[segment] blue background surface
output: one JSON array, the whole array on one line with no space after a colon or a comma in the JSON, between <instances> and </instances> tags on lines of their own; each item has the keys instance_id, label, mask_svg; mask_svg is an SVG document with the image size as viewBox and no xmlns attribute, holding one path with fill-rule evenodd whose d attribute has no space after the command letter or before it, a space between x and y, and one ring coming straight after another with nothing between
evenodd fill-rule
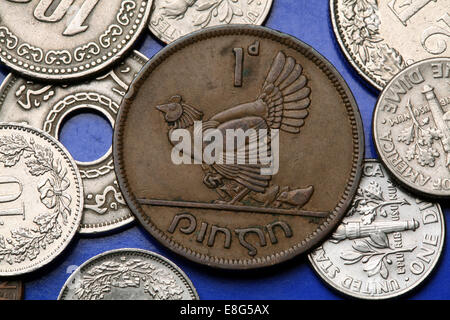
<instances>
[{"instance_id":1,"label":"blue background surface","mask_svg":"<svg viewBox=\"0 0 450 320\"><path fill-rule=\"evenodd\" d=\"M127 247L141 248L159 253L173 261L186 272L196 287L201 299L337 299L344 298L324 283L315 273L309 263L305 254L283 264L266 269L240 272L221 271L193 263L169 251L149 235L139 224L135 223L124 229L111 234L95 237L83 237L78 235L63 254L45 268L25 277L25 299L56 299L60 290L74 268L93 256L108 250ZM274 0L273 8L264 25L295 36L313 47L330 61L344 77L358 102L364 124L366 144L366 158L372 158L377 156L372 142L371 119L378 92L363 81L350 66L341 52L335 40L329 16L329 0ZM61 134L62 141L77 159L84 160L95 159L102 155L102 151L107 150L111 143L111 129L105 121L92 114L81 114L68 121ZM440 263L424 284L404 298L415 299L450 299L450 293L450 254L450 250L445 246ZM150 58L164 46L146 31L134 48ZM448 224L449 220L449 202L441 202ZM7 68L0 66L0 82L8 73ZM85 143L91 136L93 143Z\"/></svg>"}]
</instances>

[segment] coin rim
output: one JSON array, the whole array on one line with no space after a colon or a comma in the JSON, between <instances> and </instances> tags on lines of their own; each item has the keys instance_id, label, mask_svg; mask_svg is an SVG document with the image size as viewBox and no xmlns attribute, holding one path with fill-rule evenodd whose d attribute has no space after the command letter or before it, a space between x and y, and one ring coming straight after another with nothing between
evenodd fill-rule
<instances>
[{"instance_id":1,"label":"coin rim","mask_svg":"<svg viewBox=\"0 0 450 320\"><path fill-rule=\"evenodd\" d=\"M358 106L351 91L343 78L330 62L310 46L292 36L262 26L246 25L229 25L212 27L192 33L175 41L156 54L144 67L132 83L128 92L122 102L117 119L114 134L113 144L114 164L120 188L125 199L133 213L148 232L156 239L166 247L192 261L217 268L230 269L246 269L268 267L288 260L310 249L327 236L341 220L350 204L359 184L361 176L365 149L364 130ZM353 153L352 168L341 200L337 204L330 216L309 236L291 248L262 257L247 259L225 259L198 253L170 239L167 234L151 223L150 218L143 213L134 196L128 191L128 184L122 163L122 144L121 140L122 131L128 110L133 102L133 97L148 76L157 66L174 53L188 46L211 37L231 36L229 35L243 35L258 36L269 40L278 42L298 52L311 61L321 70L335 88L347 110L348 119L352 127L353 141Z\"/></svg>"},{"instance_id":2,"label":"coin rim","mask_svg":"<svg viewBox=\"0 0 450 320\"><path fill-rule=\"evenodd\" d=\"M352 53L348 51L347 47L344 42L344 40L341 36L339 25L337 9L337 0L330 0L329 6L330 8L330 17L333 28L334 34L337 41L342 52L346 58L346 59L351 65L357 73L360 76L376 89L382 91L384 87L382 82L371 76L370 73L365 71L365 67L359 63Z\"/></svg>"},{"instance_id":3,"label":"coin rim","mask_svg":"<svg viewBox=\"0 0 450 320\"><path fill-rule=\"evenodd\" d=\"M60 155L66 159L71 164L74 177L77 183L75 187L78 191L79 199L77 199L78 215L77 219L73 222L74 226L67 235L65 241L53 251L47 254L45 258L41 258L40 262L36 263L34 260L30 267L22 267L19 269L15 269L5 272L0 271L0 276L4 277L8 277L27 274L37 270L47 265L58 257L68 246L71 243L79 228L82 216L82 210L84 206L84 189L82 180L77 166L74 160L66 148L60 142L50 135L44 132L43 131L27 125L15 123L0 122L0 130L5 129L14 129L25 132L29 131L33 134L46 140L54 147L59 150ZM39 260L39 254L37 258Z\"/></svg>"},{"instance_id":4,"label":"coin rim","mask_svg":"<svg viewBox=\"0 0 450 320\"><path fill-rule=\"evenodd\" d=\"M157 253L147 250L135 248L121 248L107 251L94 256L89 259L80 265L69 277L64 284L58 296L57 300L65 300L66 291L68 290L68 285L78 273L82 274L84 268L90 267L89 265L96 262L98 260L110 255L112 256L119 255L125 253L129 253L130 256L136 254L143 256L152 260L160 263L169 269L176 274L181 281L185 284L189 291L190 296L194 299L191 300L200 300L199 296L192 282L183 270L170 260Z\"/></svg>"},{"instance_id":5,"label":"coin rim","mask_svg":"<svg viewBox=\"0 0 450 320\"><path fill-rule=\"evenodd\" d=\"M189 33L176 39L172 41L168 41L166 36L165 38L162 33L155 30L151 25L152 15L155 10L156 5L156 1L154 0L153 0L152 9L148 19L148 24L147 22L148 29L151 33L153 35L159 40L166 44L169 44L187 35L189 35ZM261 15L260 16L261 18L256 21L253 25L262 25L268 18L269 14L272 9L274 0L266 0L268 1L265 9ZM229 24L224 24L218 26L239 25L231 23ZM206 29L195 30L194 32L197 32ZM208 26L210 27L206 27L206 28L217 27L215 26Z\"/></svg>"},{"instance_id":6,"label":"coin rim","mask_svg":"<svg viewBox=\"0 0 450 320\"><path fill-rule=\"evenodd\" d=\"M376 131L376 124L377 116L381 107L381 101L383 100L386 93L391 84L412 68L419 66L419 65L429 63L435 61L447 60L450 64L450 57L440 57L436 58L431 58L419 61L413 64L404 69L393 77L388 83L383 91L379 96L372 115L372 139L374 143L376 152L380 160L383 165L394 179L406 189L412 193L414 193L426 198L439 199L448 199L450 196L450 190L446 192L437 192L427 191L419 188L415 185L403 179L392 169L382 153L380 152L380 148L378 140L378 135Z\"/></svg>"},{"instance_id":7,"label":"coin rim","mask_svg":"<svg viewBox=\"0 0 450 320\"><path fill-rule=\"evenodd\" d=\"M366 300L381 300L390 299L396 297L402 296L417 289L421 285L425 283L431 273L439 263L441 259L444 244L445 240L445 229L446 231L445 218L442 209L439 203L433 203L438 209L440 215L441 221L441 238L440 245L437 251L437 257L426 273L420 280L415 282L412 286L409 286L400 292L383 296L378 296L358 295L352 291L346 291L344 287L340 287L332 281L323 273L321 268L317 265L312 257L312 253L308 253L308 259L312 267L321 280L323 282L328 286L333 289L340 293L353 297ZM387 173L389 174L382 162L376 159L370 158L364 159L364 163L375 163L383 165ZM416 195L408 193L408 190L402 190L401 185L396 186L402 191L407 193L410 196L416 199ZM328 242L328 238L325 242Z\"/></svg>"},{"instance_id":8,"label":"coin rim","mask_svg":"<svg viewBox=\"0 0 450 320\"><path fill-rule=\"evenodd\" d=\"M125 45L108 59L99 64L94 67L88 67L90 69L79 72L74 72L69 74L65 73L51 74L41 72L31 71L28 69L15 64L6 59L0 54L0 63L2 63L25 78L30 78L34 80L45 82L66 81L77 81L100 74L101 72L110 68L115 64L123 60L124 58L134 46L138 38L140 37L147 25L153 3L153 0L141 0L141 3L146 1L146 9L141 20L141 22L132 35ZM0 53L3 51L2 46L0 46ZM108 51L112 53L112 49ZM89 62L93 61L92 58Z\"/></svg>"}]
</instances>

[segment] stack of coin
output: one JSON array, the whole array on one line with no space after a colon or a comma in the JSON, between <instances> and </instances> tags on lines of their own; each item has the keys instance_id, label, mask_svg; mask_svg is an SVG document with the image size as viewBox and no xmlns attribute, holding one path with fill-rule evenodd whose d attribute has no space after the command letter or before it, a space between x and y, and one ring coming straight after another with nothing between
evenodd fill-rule
<instances>
[{"instance_id":1,"label":"stack of coin","mask_svg":"<svg viewBox=\"0 0 450 320\"><path fill-rule=\"evenodd\" d=\"M21 299L23 288L17 276L36 271L57 258L78 232L87 235L116 231L137 219L152 236L169 249L194 262L222 269L248 269L272 266L307 252L314 269L327 283L343 293L363 299L384 299L404 294L423 282L437 264L445 238L444 218L439 204L415 197L447 199L450 195L450 114L450 59L445 38L449 36L449 0L402 3L370 0L330 0L331 18L338 44L359 75L381 92L373 117L373 141L381 160L364 159L364 132L358 106L346 82L330 62L300 39L261 26L270 11L272 0L250 1L218 0L109 0L107 10L102 10L100 1L0 0L0 61L13 70L0 87L0 299ZM200 299L188 276L172 262L153 252L129 248L105 252L86 261L68 278L58 299L148 299L159 300ZM58 139L64 121L79 110L99 112L114 126L113 147L103 156L91 162L75 161ZM167 45L150 60L132 48L146 28Z\"/></svg>"}]
</instances>

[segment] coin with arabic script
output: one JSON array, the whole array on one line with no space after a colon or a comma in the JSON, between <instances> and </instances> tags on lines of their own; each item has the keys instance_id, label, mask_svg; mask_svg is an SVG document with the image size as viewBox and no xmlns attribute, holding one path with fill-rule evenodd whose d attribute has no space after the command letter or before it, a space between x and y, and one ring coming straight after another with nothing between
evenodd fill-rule
<instances>
[{"instance_id":1,"label":"coin with arabic script","mask_svg":"<svg viewBox=\"0 0 450 320\"><path fill-rule=\"evenodd\" d=\"M0 60L14 70L25 76L45 81L66 80L77 80L101 72L120 60L133 45L142 31L146 27L152 4L152 0L41 0L37 1L25 0L1 0L0 5Z\"/></svg>"},{"instance_id":2,"label":"coin with arabic script","mask_svg":"<svg viewBox=\"0 0 450 320\"><path fill-rule=\"evenodd\" d=\"M142 67L148 59L139 52L135 51L120 64L108 72L88 82L66 85L54 85L30 81L13 74L7 77L0 88L0 122L13 122L26 123L34 127L41 129L59 139L64 123L74 115L79 113L94 112L100 115L114 127L115 122L120 103L134 77ZM76 161L83 181L85 194L83 218L81 222L80 233L89 234L110 231L126 225L134 221L134 217L125 202L118 186L113 166L112 147L108 147L105 154L100 154L99 158L88 161Z\"/></svg>"},{"instance_id":3,"label":"coin with arabic script","mask_svg":"<svg viewBox=\"0 0 450 320\"><path fill-rule=\"evenodd\" d=\"M79 228L83 209L83 186L78 168L67 150L54 138L44 132L26 125L0 123L0 276L14 276L31 272L47 264L56 258L67 246Z\"/></svg>"}]
</instances>

